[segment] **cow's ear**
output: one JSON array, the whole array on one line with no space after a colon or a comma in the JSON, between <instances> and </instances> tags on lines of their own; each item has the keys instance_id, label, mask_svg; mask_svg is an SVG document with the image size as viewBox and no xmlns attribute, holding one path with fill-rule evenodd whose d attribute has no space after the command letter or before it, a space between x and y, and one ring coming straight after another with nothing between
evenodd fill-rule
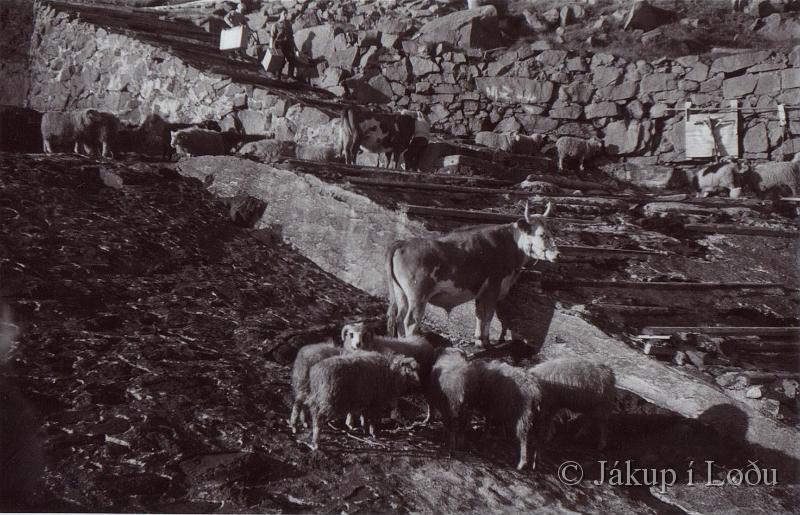
<instances>
[{"instance_id":1,"label":"cow's ear","mask_svg":"<svg viewBox=\"0 0 800 515\"><path fill-rule=\"evenodd\" d=\"M542 216L545 217L549 217L552 213L553 208L553 204L550 200L547 205L545 210Z\"/></svg>"}]
</instances>

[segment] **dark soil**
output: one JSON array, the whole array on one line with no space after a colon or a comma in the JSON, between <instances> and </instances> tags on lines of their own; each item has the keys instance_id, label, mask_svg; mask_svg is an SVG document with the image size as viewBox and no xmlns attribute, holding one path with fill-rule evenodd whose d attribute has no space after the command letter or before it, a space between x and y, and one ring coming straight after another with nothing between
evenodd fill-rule
<instances>
[{"instance_id":1,"label":"dark soil","mask_svg":"<svg viewBox=\"0 0 800 515\"><path fill-rule=\"evenodd\" d=\"M73 156L18 156L0 153L0 289L22 331L4 369L4 389L21 394L39 425L47 466L32 498L4 500L3 509L134 512L327 512L565 510L615 513L669 511L644 488L617 488L585 481L575 487L560 484L554 472L566 458L585 464L587 479L597 478L597 460L633 460L642 466L684 469L693 456L716 460L721 474L727 467L743 467L755 452L632 396L623 395L612 421L610 449L595 452L593 440L574 440L576 421L564 420L555 441L543 448L536 471L516 472L516 445L477 418L467 434L466 448L450 458L440 447L441 425L413 426L423 413L419 395L402 401L396 419L386 418L377 443L332 427L322 436L324 450L314 453L303 443L307 435L292 435L286 425L290 398L289 367L273 361L287 339L295 344L310 327L309 342L319 337L319 327L337 327L344 319L377 317L385 308L380 302L333 278L283 244L231 223L223 203L212 198L199 182L178 177L169 165L99 162ZM13 428L20 414L5 410Z\"/></svg>"}]
</instances>

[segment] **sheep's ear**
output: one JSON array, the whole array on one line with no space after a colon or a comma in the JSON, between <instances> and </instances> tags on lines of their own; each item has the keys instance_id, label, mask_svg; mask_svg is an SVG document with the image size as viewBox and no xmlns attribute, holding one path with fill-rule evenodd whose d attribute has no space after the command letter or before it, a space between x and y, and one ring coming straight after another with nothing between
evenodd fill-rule
<instances>
[{"instance_id":1,"label":"sheep's ear","mask_svg":"<svg viewBox=\"0 0 800 515\"><path fill-rule=\"evenodd\" d=\"M341 331L341 343L344 345L346 342L347 335L349 327L349 325L344 325Z\"/></svg>"}]
</instances>

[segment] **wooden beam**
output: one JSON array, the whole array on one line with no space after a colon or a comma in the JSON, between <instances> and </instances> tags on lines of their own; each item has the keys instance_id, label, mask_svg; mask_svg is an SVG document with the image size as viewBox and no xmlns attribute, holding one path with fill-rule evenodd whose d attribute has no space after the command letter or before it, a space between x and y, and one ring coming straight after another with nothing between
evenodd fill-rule
<instances>
[{"instance_id":1,"label":"wooden beam","mask_svg":"<svg viewBox=\"0 0 800 515\"><path fill-rule=\"evenodd\" d=\"M390 181L379 179L356 177L346 179L351 183L359 185L397 189L411 189L429 191L441 191L449 193L469 193L485 195L504 195L518 193L512 190L464 186L449 184L443 184L419 182L399 181Z\"/></svg>"},{"instance_id":2,"label":"wooden beam","mask_svg":"<svg viewBox=\"0 0 800 515\"><path fill-rule=\"evenodd\" d=\"M720 336L745 336L749 335L762 336L800 336L800 327L749 327L727 326L652 326L641 329L641 333L647 335L662 335L680 333L687 333L702 334Z\"/></svg>"},{"instance_id":3,"label":"wooden beam","mask_svg":"<svg viewBox=\"0 0 800 515\"><path fill-rule=\"evenodd\" d=\"M685 224L684 228L689 231L710 234L722 234L745 235L761 236L790 237L795 238L800 236L800 231L784 229L780 229L726 224Z\"/></svg>"},{"instance_id":4,"label":"wooden beam","mask_svg":"<svg viewBox=\"0 0 800 515\"><path fill-rule=\"evenodd\" d=\"M522 218L522 215L511 215L499 213L433 207L405 204L402 208L410 215L414 215L432 217L439 217L474 221L489 224L514 222ZM550 217L546 220L558 223L589 224L599 223L592 220Z\"/></svg>"},{"instance_id":5,"label":"wooden beam","mask_svg":"<svg viewBox=\"0 0 800 515\"><path fill-rule=\"evenodd\" d=\"M727 339L719 343L719 348L724 354L728 354L732 352L773 353L800 353L800 341L794 340L766 340L758 338L752 339Z\"/></svg>"},{"instance_id":6,"label":"wooden beam","mask_svg":"<svg viewBox=\"0 0 800 515\"><path fill-rule=\"evenodd\" d=\"M637 306L631 305L609 304L600 303L590 305L589 308L593 308L603 310L615 312L628 315L639 315L643 316L652 315L672 315L679 311L679 308L671 306Z\"/></svg>"},{"instance_id":7,"label":"wooden beam","mask_svg":"<svg viewBox=\"0 0 800 515\"><path fill-rule=\"evenodd\" d=\"M358 165L350 165L342 163L325 163L291 158L284 161L298 167L307 167L314 170L305 173L320 174L335 172L345 176L385 176L411 182L429 182L433 184L467 184L502 187L506 187L514 184L514 182L481 177L449 175L442 174L436 175L428 173L413 172ZM323 166L325 171L318 172Z\"/></svg>"},{"instance_id":8,"label":"wooden beam","mask_svg":"<svg viewBox=\"0 0 800 515\"><path fill-rule=\"evenodd\" d=\"M654 282L599 280L542 280L542 287L551 290L568 289L577 287L600 288L652 289L657 290L687 290L704 291L717 289L726 290L749 289L779 289L783 290L789 288L785 285L778 283L733 282L729 283L721 282L709 282L705 283L691 282Z\"/></svg>"}]
</instances>

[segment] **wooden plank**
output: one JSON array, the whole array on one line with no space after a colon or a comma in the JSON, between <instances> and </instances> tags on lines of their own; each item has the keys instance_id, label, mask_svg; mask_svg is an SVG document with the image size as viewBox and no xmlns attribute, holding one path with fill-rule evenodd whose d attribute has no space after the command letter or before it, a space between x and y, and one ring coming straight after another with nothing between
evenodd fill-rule
<instances>
[{"instance_id":1,"label":"wooden plank","mask_svg":"<svg viewBox=\"0 0 800 515\"><path fill-rule=\"evenodd\" d=\"M469 176L447 175L435 175L428 173L413 172L358 165L350 165L342 163L325 163L323 172L318 172L321 174L335 172L348 176L381 175L409 181L429 182L433 184L439 184L446 183L451 184L462 183L489 186L506 187L514 184L514 182L495 179ZM285 161L296 166L308 167L314 170L305 172L315 174L321 167L319 162L291 158Z\"/></svg>"},{"instance_id":2,"label":"wooden plank","mask_svg":"<svg viewBox=\"0 0 800 515\"><path fill-rule=\"evenodd\" d=\"M672 315L679 311L678 307L668 306L640 306L599 303L590 305L589 307L602 310L611 311L628 315L640 315L644 316L651 315Z\"/></svg>"},{"instance_id":3,"label":"wooden plank","mask_svg":"<svg viewBox=\"0 0 800 515\"><path fill-rule=\"evenodd\" d=\"M729 283L719 282L698 283L686 282L654 282L599 280L543 280L541 284L543 288L554 290L579 287L598 288L652 289L657 290L686 290L703 291L719 289L724 290L749 289L787 289L788 287L779 283L755 283L733 282Z\"/></svg>"},{"instance_id":4,"label":"wooden plank","mask_svg":"<svg viewBox=\"0 0 800 515\"><path fill-rule=\"evenodd\" d=\"M669 255L669 252L656 250L635 250L573 245L558 245L559 251L566 256L584 256L592 258L605 259L611 258L616 259L646 259L652 256L664 256Z\"/></svg>"},{"instance_id":5,"label":"wooden plank","mask_svg":"<svg viewBox=\"0 0 800 515\"><path fill-rule=\"evenodd\" d=\"M405 204L402 208L410 215L414 215L432 217L439 217L468 220L484 223L507 223L514 222L522 218L522 215L510 215L499 213L433 207ZM557 223L594 224L599 223L591 220L551 217L547 220Z\"/></svg>"},{"instance_id":6,"label":"wooden plank","mask_svg":"<svg viewBox=\"0 0 800 515\"><path fill-rule=\"evenodd\" d=\"M749 335L762 336L800 336L800 327L748 327L726 326L650 326L642 329L641 333L647 335L659 335L681 333L689 333L722 336L744 336Z\"/></svg>"},{"instance_id":7,"label":"wooden plank","mask_svg":"<svg viewBox=\"0 0 800 515\"><path fill-rule=\"evenodd\" d=\"M720 349L724 354L728 354L732 352L773 353L796 353L800 352L800 341L796 340L766 340L757 338L751 339L737 339L733 340L727 339L719 344Z\"/></svg>"},{"instance_id":8,"label":"wooden plank","mask_svg":"<svg viewBox=\"0 0 800 515\"><path fill-rule=\"evenodd\" d=\"M512 190L477 187L473 186L464 186L449 184L442 184L422 182L395 181L358 177L354 177L346 179L350 182L354 184L395 189L411 189L429 191L442 191L450 193L469 193L485 195L504 195L518 193Z\"/></svg>"},{"instance_id":9,"label":"wooden plank","mask_svg":"<svg viewBox=\"0 0 800 515\"><path fill-rule=\"evenodd\" d=\"M710 234L722 234L745 235L763 236L784 237L791 237L795 238L800 236L800 231L784 229L779 229L726 224L685 224L684 228L689 231Z\"/></svg>"}]
</instances>

